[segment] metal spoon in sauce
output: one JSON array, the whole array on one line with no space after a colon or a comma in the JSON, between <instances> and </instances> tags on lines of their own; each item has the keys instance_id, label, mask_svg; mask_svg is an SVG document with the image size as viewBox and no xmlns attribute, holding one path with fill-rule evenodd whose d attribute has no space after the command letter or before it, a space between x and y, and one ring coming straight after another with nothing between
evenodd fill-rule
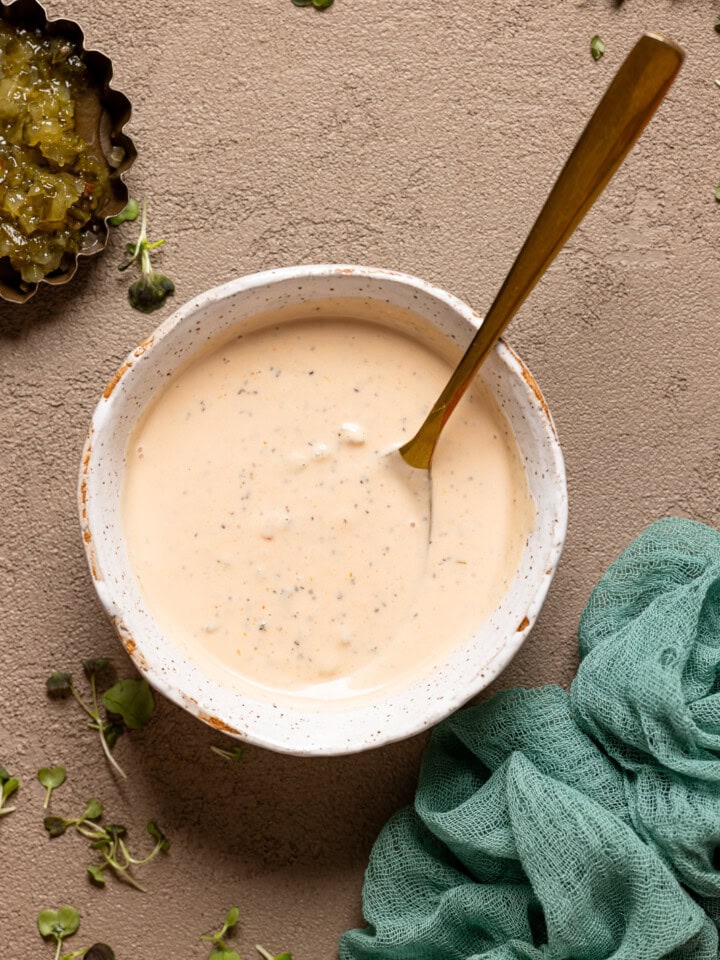
<instances>
[{"instance_id":1,"label":"metal spoon in sauce","mask_svg":"<svg viewBox=\"0 0 720 960\"><path fill-rule=\"evenodd\" d=\"M567 161L499 292L456 369L416 435L398 449L406 464L428 472L440 433L480 366L491 351L505 328L628 154L667 93L684 60L684 52L674 41L651 33L642 36L618 71Z\"/></svg>"}]
</instances>

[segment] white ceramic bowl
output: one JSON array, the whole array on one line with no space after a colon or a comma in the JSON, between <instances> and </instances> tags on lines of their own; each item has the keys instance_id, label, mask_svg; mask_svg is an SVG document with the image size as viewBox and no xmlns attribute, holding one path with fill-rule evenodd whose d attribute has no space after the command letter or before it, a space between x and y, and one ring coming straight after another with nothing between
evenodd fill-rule
<instances>
[{"instance_id":1,"label":"white ceramic bowl","mask_svg":"<svg viewBox=\"0 0 720 960\"><path fill-rule=\"evenodd\" d=\"M365 298L413 310L454 342L465 347L481 319L463 302L422 280L390 271L353 266L321 265L277 269L239 279L202 294L178 310L129 356L108 385L95 411L83 455L79 491L82 531L91 573L99 596L132 659L154 687L206 723L233 736L282 752L304 755L341 754L359 751L410 736L440 721L489 684L517 652L535 622L558 563L566 533L567 499L563 460L551 416L532 375L507 345L501 342L480 371L512 424L538 514L517 574L499 606L468 642L460 643L439 669L433 668L426 677L373 703L341 704L330 714L278 698L269 702L223 686L203 674L160 631L148 613L128 562L120 516L120 499L127 444L133 425L173 372L209 340L252 323L253 317L277 307L328 297Z\"/></svg>"}]
</instances>

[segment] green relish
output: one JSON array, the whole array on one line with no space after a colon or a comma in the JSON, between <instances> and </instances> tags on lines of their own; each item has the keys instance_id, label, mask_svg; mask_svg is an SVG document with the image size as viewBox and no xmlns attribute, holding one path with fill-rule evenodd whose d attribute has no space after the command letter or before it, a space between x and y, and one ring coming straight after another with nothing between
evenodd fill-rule
<instances>
[{"instance_id":1,"label":"green relish","mask_svg":"<svg viewBox=\"0 0 720 960\"><path fill-rule=\"evenodd\" d=\"M6 257L25 283L31 284L56 271L67 269L76 254L95 239L92 229L96 213L103 208L109 196L109 169L107 163L94 152L76 129L77 104L90 90L87 69L73 44L60 37L46 37L39 31L25 30L0 21L0 257Z\"/></svg>"}]
</instances>

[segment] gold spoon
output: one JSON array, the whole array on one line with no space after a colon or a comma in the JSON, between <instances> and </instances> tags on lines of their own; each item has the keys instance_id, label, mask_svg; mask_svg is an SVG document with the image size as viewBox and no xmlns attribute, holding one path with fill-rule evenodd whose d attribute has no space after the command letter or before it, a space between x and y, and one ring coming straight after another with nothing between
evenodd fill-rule
<instances>
[{"instance_id":1,"label":"gold spoon","mask_svg":"<svg viewBox=\"0 0 720 960\"><path fill-rule=\"evenodd\" d=\"M656 34L646 33L641 37L620 68L590 120L559 176L528 237L479 329L443 391L415 436L398 449L409 466L429 471L439 435L476 372L493 348L505 328L629 152L664 98L684 61L684 51L673 41Z\"/></svg>"}]
</instances>

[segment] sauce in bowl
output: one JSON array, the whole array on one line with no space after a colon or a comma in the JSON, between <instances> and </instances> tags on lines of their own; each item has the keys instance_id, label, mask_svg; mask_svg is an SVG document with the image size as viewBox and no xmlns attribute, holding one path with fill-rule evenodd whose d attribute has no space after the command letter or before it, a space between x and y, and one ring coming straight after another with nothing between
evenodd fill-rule
<instances>
[{"instance_id":1,"label":"sauce in bowl","mask_svg":"<svg viewBox=\"0 0 720 960\"><path fill-rule=\"evenodd\" d=\"M436 451L432 474L432 529L428 484L420 471L398 469L399 455L387 453L412 435L451 372L453 359L399 328L339 314L334 319L290 318L267 316L255 330L210 346L172 377L136 425L128 446L122 496L122 519L129 560L147 607L162 632L207 674L224 683L321 701L368 696L422 672L467 640L501 600L517 570L536 516L523 465L509 423L480 377L449 421ZM411 317L406 329L418 329L419 318Z\"/></svg>"}]
</instances>

